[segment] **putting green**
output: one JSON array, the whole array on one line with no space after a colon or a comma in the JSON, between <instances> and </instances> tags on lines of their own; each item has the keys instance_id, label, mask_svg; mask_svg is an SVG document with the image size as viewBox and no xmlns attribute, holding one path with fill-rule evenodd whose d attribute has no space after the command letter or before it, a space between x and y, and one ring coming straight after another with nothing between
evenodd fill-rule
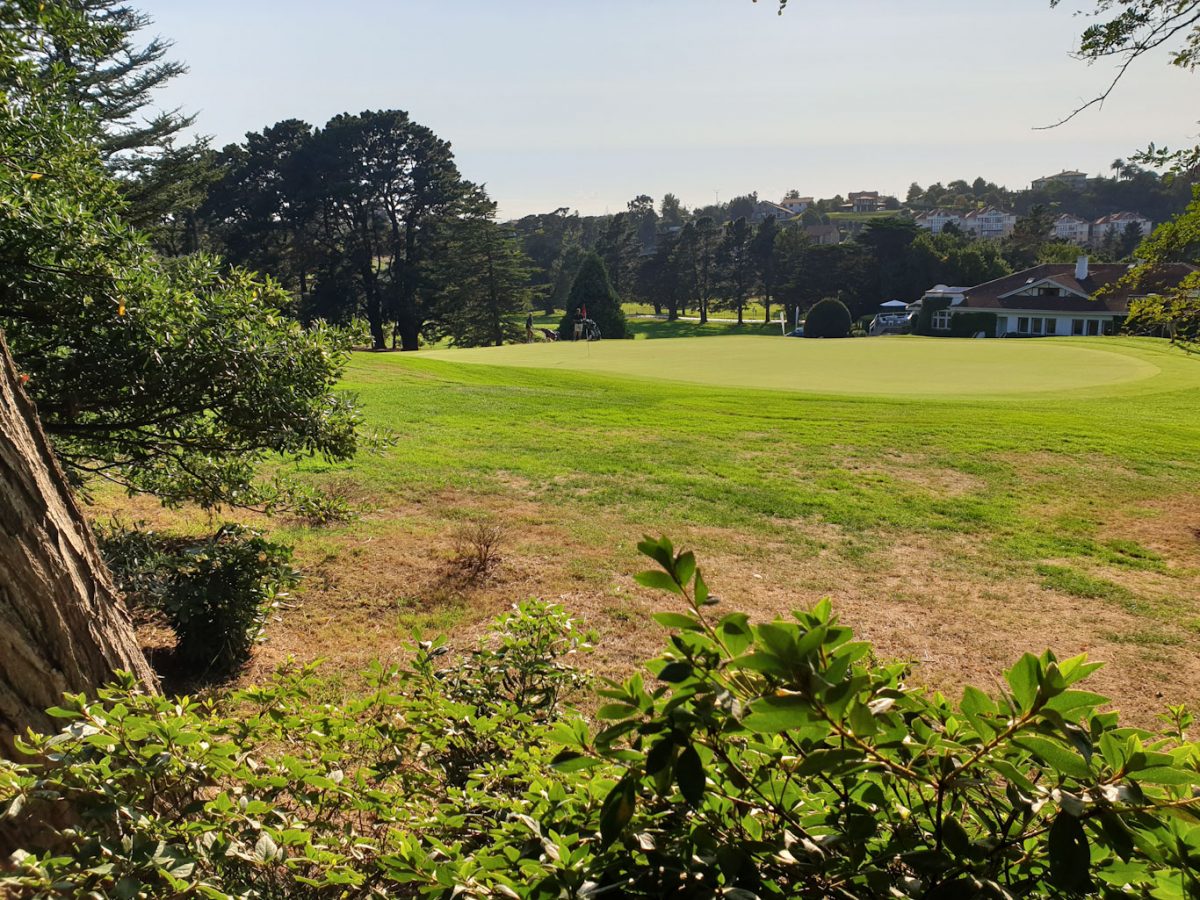
<instances>
[{"instance_id":1,"label":"putting green","mask_svg":"<svg viewBox=\"0 0 1200 900\"><path fill-rule=\"evenodd\" d=\"M935 339L910 337L837 340L810 340L763 336L727 336L645 341L616 341L521 344L495 348L450 349L421 352L420 357L459 363L559 369L732 387L760 388L828 394L931 396L991 396L1105 388L1158 378L1165 368L1184 368L1187 382L1200 384L1200 365L1161 348L1119 338L1010 340ZM1170 388L1182 386L1172 377Z\"/></svg>"}]
</instances>

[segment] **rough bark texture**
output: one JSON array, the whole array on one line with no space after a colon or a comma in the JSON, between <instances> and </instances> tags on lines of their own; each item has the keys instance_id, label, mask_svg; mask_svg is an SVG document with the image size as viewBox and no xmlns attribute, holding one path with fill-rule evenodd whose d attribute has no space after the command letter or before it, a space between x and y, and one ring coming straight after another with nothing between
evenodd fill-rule
<instances>
[{"instance_id":1,"label":"rough bark texture","mask_svg":"<svg viewBox=\"0 0 1200 900\"><path fill-rule=\"evenodd\" d=\"M25 394L4 340L0 333L0 754L11 755L13 734L22 734L28 726L40 731L55 728L43 710L58 703L64 692L90 692L110 679L116 669L133 672L149 689L157 690L157 681L139 648L129 617L104 565L93 536L76 503L38 419L35 407Z\"/></svg>"}]
</instances>

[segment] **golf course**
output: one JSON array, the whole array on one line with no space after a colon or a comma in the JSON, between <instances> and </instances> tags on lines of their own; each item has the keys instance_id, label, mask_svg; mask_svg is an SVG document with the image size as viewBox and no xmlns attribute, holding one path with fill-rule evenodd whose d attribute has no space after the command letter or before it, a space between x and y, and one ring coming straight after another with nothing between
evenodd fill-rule
<instances>
[{"instance_id":1,"label":"golf course","mask_svg":"<svg viewBox=\"0 0 1200 900\"><path fill-rule=\"evenodd\" d=\"M325 659L335 671L357 672L373 657L393 658L414 627L467 642L485 620L518 600L535 595L561 602L603 635L590 665L611 676L630 672L660 645L663 630L649 618L668 601L637 586L639 538L660 533L696 551L711 587L729 607L765 618L830 597L839 613L885 657L917 663L916 679L957 691L961 683L987 684L1026 649L1084 652L1109 663L1095 680L1136 721L1147 722L1168 702L1200 701L1200 664L1192 650L1200 633L1200 423L1195 414L1200 362L1158 340L1119 338L1002 341L902 338L806 340L709 328L702 337L353 355L343 387L359 397L368 426L390 433L392 441L345 464L304 461L300 475L358 510L357 519L327 527L267 524L294 545L307 577L288 609L270 623L250 680L288 656ZM484 580L459 577L464 534L479 522L500 526L499 565ZM164 512L123 498L105 500L119 510L186 527L188 514Z\"/></svg>"}]
</instances>

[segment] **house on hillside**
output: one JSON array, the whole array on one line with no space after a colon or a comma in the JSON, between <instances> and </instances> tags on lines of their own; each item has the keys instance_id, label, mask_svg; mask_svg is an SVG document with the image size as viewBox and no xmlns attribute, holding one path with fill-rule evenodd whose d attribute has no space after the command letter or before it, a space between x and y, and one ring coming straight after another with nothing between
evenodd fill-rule
<instances>
[{"instance_id":1,"label":"house on hillside","mask_svg":"<svg viewBox=\"0 0 1200 900\"><path fill-rule=\"evenodd\" d=\"M1074 264L1044 264L972 287L934 286L909 308L929 324L925 333L970 336L980 334L999 337L1097 335L1114 333L1128 314L1130 301L1153 290L1134 291L1117 283L1130 269L1124 264L1091 264L1085 255ZM1163 266L1152 275L1152 289L1161 290L1173 286L1200 267L1180 263Z\"/></svg>"},{"instance_id":2,"label":"house on hillside","mask_svg":"<svg viewBox=\"0 0 1200 900\"><path fill-rule=\"evenodd\" d=\"M1017 219L1016 215L993 206L989 206L982 209L973 210L962 217L959 227L965 232L974 234L981 238L988 239L998 239L1008 236L1013 232Z\"/></svg>"},{"instance_id":3,"label":"house on hillside","mask_svg":"<svg viewBox=\"0 0 1200 900\"><path fill-rule=\"evenodd\" d=\"M765 222L768 218L773 217L779 222L783 222L793 218L794 213L785 206L767 201L761 200L756 203L752 212L748 219L749 224L757 225Z\"/></svg>"},{"instance_id":4,"label":"house on hillside","mask_svg":"<svg viewBox=\"0 0 1200 900\"><path fill-rule=\"evenodd\" d=\"M819 245L833 245L841 243L841 234L837 225L831 224L820 224L816 225L803 226L802 230L813 243Z\"/></svg>"},{"instance_id":5,"label":"house on hillside","mask_svg":"<svg viewBox=\"0 0 1200 900\"><path fill-rule=\"evenodd\" d=\"M1055 238L1069 242L1082 247L1090 244L1092 223L1085 219L1069 214L1061 214L1054 222L1052 228L1052 234Z\"/></svg>"},{"instance_id":6,"label":"house on hillside","mask_svg":"<svg viewBox=\"0 0 1200 900\"><path fill-rule=\"evenodd\" d=\"M950 224L962 229L962 215L951 210L940 208L936 208L922 213L914 217L914 222L918 227L927 229L933 234L940 234L946 225Z\"/></svg>"},{"instance_id":7,"label":"house on hillside","mask_svg":"<svg viewBox=\"0 0 1200 900\"><path fill-rule=\"evenodd\" d=\"M1091 240L1094 246L1100 244L1110 232L1118 239L1122 236L1130 224L1135 224L1140 228L1140 232L1143 237L1148 236L1153 229L1153 223L1139 213L1125 211L1109 214L1094 221L1091 226Z\"/></svg>"},{"instance_id":8,"label":"house on hillside","mask_svg":"<svg viewBox=\"0 0 1200 900\"><path fill-rule=\"evenodd\" d=\"M1036 179L1032 183L1032 190L1041 190L1049 187L1054 184L1060 184L1077 191L1085 189L1088 178L1087 174L1079 171L1064 171L1057 174L1046 176Z\"/></svg>"},{"instance_id":9,"label":"house on hillside","mask_svg":"<svg viewBox=\"0 0 1200 900\"><path fill-rule=\"evenodd\" d=\"M849 211L856 213L874 212L885 208L884 201L877 191L864 191L862 192L852 192L847 196Z\"/></svg>"},{"instance_id":10,"label":"house on hillside","mask_svg":"<svg viewBox=\"0 0 1200 900\"><path fill-rule=\"evenodd\" d=\"M814 204L814 198L810 197L785 197L778 205L788 210L794 215L800 215Z\"/></svg>"}]
</instances>

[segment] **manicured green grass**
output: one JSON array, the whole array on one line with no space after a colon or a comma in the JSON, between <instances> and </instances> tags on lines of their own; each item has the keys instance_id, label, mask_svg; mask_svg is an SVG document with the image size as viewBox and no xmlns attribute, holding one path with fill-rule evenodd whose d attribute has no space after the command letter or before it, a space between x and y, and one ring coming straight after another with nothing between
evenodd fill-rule
<instances>
[{"instance_id":1,"label":"manicured green grass","mask_svg":"<svg viewBox=\"0 0 1200 900\"><path fill-rule=\"evenodd\" d=\"M1144 344L1082 339L984 341L902 337L836 341L730 334L730 326L712 326L711 333L723 330L729 335L720 341L700 341L684 338L656 344L652 350L630 341L568 342L427 352L424 358L447 362L569 370L743 388L762 388L822 394L970 397L997 396L1123 386L1128 383L1176 377L1161 370L1162 351ZM1194 385L1200 377L1200 367L1177 367L1171 359L1172 372L1184 373L1188 368ZM690 323L660 323L663 327L686 333Z\"/></svg>"}]
</instances>

